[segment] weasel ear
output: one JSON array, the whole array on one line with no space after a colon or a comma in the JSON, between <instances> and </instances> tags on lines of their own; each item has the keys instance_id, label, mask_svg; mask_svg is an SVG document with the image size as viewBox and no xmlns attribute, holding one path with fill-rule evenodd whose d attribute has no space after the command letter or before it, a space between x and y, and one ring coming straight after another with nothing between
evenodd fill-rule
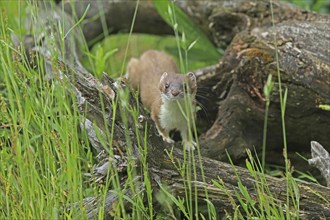
<instances>
[{"instance_id":1,"label":"weasel ear","mask_svg":"<svg viewBox=\"0 0 330 220\"><path fill-rule=\"evenodd\" d=\"M164 72L161 77L160 80L161 83L167 76L169 74L166 72Z\"/></svg>"},{"instance_id":2,"label":"weasel ear","mask_svg":"<svg viewBox=\"0 0 330 220\"><path fill-rule=\"evenodd\" d=\"M196 77L194 73L192 72L188 72L186 75L189 81L193 82L195 85L196 81Z\"/></svg>"}]
</instances>

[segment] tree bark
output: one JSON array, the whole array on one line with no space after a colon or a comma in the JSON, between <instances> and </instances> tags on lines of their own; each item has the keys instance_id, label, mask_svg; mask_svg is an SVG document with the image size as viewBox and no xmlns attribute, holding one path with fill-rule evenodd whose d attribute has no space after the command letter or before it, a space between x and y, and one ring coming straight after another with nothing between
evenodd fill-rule
<instances>
[{"instance_id":1,"label":"tree bark","mask_svg":"<svg viewBox=\"0 0 330 220\"><path fill-rule=\"evenodd\" d=\"M209 195L218 212L234 212L230 200L231 196L237 202L235 192L239 192L236 172L252 197L257 197L255 178L246 169L229 165L219 161L226 158L225 148L235 161L245 157L245 149L255 147L258 153L261 148L265 99L262 91L269 73L277 85L277 63L279 63L283 90L288 88L288 96L286 104L286 137L290 151L309 149L309 141L314 140L321 142L323 146L330 146L328 134L330 123L330 113L317 108L316 104L329 103L330 68L328 43L330 38L327 24L330 16L322 16L302 11L278 2L274 5L274 27L271 21L268 1L237 1L232 3L228 9L228 1L221 2L213 1L205 5L200 1L179 4L209 36L218 47L229 45L224 56L215 68L207 68L198 72L198 83L212 103L199 100L204 106L210 119L209 123L201 123L206 131L199 138L205 177L204 183L201 171L197 169L197 179L192 184L197 187L199 202L203 204L205 200L204 188L207 187ZM101 154L100 158L95 166L95 174L100 180L106 176L109 163L114 165L122 178L122 182L126 181L126 173L127 161L134 160L137 166L144 166L139 162L140 154L137 146L138 138L144 137L144 125L148 124L148 153L147 162L154 192L160 191L160 185L167 185L175 195L184 196L184 180L164 150L169 148L155 133L155 127L141 106L139 110L144 117L140 120L128 114L128 120L123 122L122 114L129 112L129 106L136 106L135 98L130 97L128 105L125 100L121 104L121 91L126 90L125 82L120 79L114 80L105 75L100 82L82 67L76 54L75 42L81 40L82 36L77 32L71 30L69 25L62 31L68 34L65 39L66 43L63 50L57 45L60 53L59 60L55 63L50 59L51 49L54 45L45 38L41 44L29 46L30 50L45 58L46 73L53 79L63 73L70 84L70 89L77 97L77 103L82 115L81 127L87 131L91 145ZM330 188L303 182L298 184L300 205L299 214L302 219L319 218L330 218ZM278 86L275 86L271 98L267 144L267 150L282 149L281 117ZM47 7L40 7L41 19L36 20L33 26L56 33L56 21L62 22L63 16L61 9L48 11ZM131 20L125 18L130 16L134 8L125 4L126 10L118 10L119 3L113 1L103 9L111 15L119 11L123 19L113 20L108 24L116 30L125 29ZM282 207L286 200L286 181L266 176L270 192ZM97 198L88 198L85 203L90 218L95 218L98 212ZM109 191L106 208L106 213L111 213L116 196ZM182 164L186 162L178 146L172 151L174 159ZM157 29L143 27L144 11L141 6L141 26L137 25L138 30L157 33ZM222 180L230 196L215 186L212 180ZM90 41L101 30L89 31L87 24L84 28L84 33L95 32L87 36ZM111 130L111 125L115 125L112 143L108 142L107 129ZM113 103L118 97L120 114L113 112ZM104 147L113 149L110 162L109 155L103 151ZM159 16L148 12L155 10L145 2L149 16ZM144 190L142 181L136 181L140 193ZM236 25L226 25L224 20L231 21ZM138 131L142 134L136 135L136 126L141 127ZM82 12L86 8L83 1L81 6ZM99 140L96 132L100 134L103 140ZM159 27L166 26L161 21ZM106 106L102 112L102 103ZM128 136L132 143L127 143ZM54 33L55 38L61 36ZM95 10L89 13L99 13ZM197 156L194 161L200 161Z\"/></svg>"}]
</instances>

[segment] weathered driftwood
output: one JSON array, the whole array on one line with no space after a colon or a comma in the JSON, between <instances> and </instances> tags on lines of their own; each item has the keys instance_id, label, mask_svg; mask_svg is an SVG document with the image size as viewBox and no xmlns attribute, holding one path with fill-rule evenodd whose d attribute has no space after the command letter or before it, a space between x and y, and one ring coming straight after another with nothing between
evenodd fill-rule
<instances>
[{"instance_id":1,"label":"weathered driftwood","mask_svg":"<svg viewBox=\"0 0 330 220\"><path fill-rule=\"evenodd\" d=\"M329 152L328 152L324 149L322 145L315 141L312 141L311 144L311 152L312 158L308 160L309 164L319 169L322 175L325 179L327 183L327 186L330 187L330 157Z\"/></svg>"},{"instance_id":2,"label":"weathered driftwood","mask_svg":"<svg viewBox=\"0 0 330 220\"><path fill-rule=\"evenodd\" d=\"M259 149L263 125L264 103L262 90L268 74L276 75L275 42L277 43L283 84L289 91L286 115L287 135L290 146L299 146L303 148L306 140L316 139L328 147L327 131L329 124L329 113L322 111L315 107L315 103L330 103L327 87L329 83L329 62L326 58L328 54L326 43L329 38L326 31L326 18L312 14L299 12L307 18L313 17L314 21L282 21L287 16L275 17L276 25L273 29L270 21L262 23L247 22L246 26L255 28L243 28L244 32L238 31L217 68L208 68L199 77L199 83L210 96L206 97L212 100L212 105L207 102L203 103L212 121L206 127L207 131L200 138L202 153L217 159L224 158L224 147L228 148L231 155L234 159L240 158L245 152L245 147L255 146ZM59 53L65 54L55 63L49 57L54 46L44 38L42 44L32 46L31 50L44 57L47 72L51 76L63 76L69 83L69 87L77 97L78 106L82 114L82 128L87 130L91 145L99 151L111 148L113 152L110 157L106 152L94 169L100 180L107 174L108 164L113 165L122 176L122 182L126 180L127 160L136 160L136 166L142 166L139 162L140 156L137 147L136 118L129 116L127 123L123 123L121 115L128 111L128 106L136 106L135 99L129 99L129 104L120 102L124 86L120 80L113 80L105 75L101 82L97 80L80 65L75 55L76 51L74 42L82 36L72 31L68 33L69 28L63 31L68 34L65 39L71 44L58 48ZM155 133L155 128L141 107L140 112L148 122L148 169L154 192L158 191L161 184L167 185L175 195L183 196L184 180L163 150L168 148ZM202 160L206 182L202 181L200 170L198 170L195 184L198 190L198 199L202 204L205 198L204 187L208 187L209 197L220 214L225 209L230 212L233 210L225 193L213 185L211 181L220 178L233 198L238 189L236 176L232 166L203 156ZM300 216L304 219L330 217L330 189L310 183L299 183ZM280 113L278 99L278 91L273 92L270 114L268 146L274 149L282 144L279 120ZM195 10L201 10L200 19L205 19L203 29L208 33L213 33L221 23L221 19L216 19L217 25L205 25L212 16L224 16L228 13L235 17L236 13L221 9L223 3L211 2L212 8L195 2ZM42 19L36 20L33 26L56 33L57 20L62 18L61 10L57 11L48 7L47 11L41 7L40 14L44 11ZM286 183L282 180L266 176L270 191L280 204L285 204ZM235 167L236 171L252 197L256 195L254 179L245 168ZM91 219L96 217L98 206L98 198L88 198L86 202L86 209ZM110 190L106 202L106 213L111 213L111 209L116 197ZM250 16L257 20L262 16L258 10L253 11L245 9L252 15L242 13L241 17L248 19ZM182 151L176 148L172 153L176 161L184 163ZM120 113L113 117L113 102L117 97L119 101ZM111 144L106 130L111 128L113 123L115 127ZM251 7L267 6L267 1L256 1ZM319 41L315 45L308 33L313 31L318 34L312 35ZM137 189L144 190L142 182L136 181ZM198 21L198 13L194 12L191 16ZM95 133L100 133L103 138L101 142ZM140 131L143 136L145 120ZM275 32L277 36L277 41L272 37ZM129 136L132 143L125 142ZM188 4L182 4L189 11ZM52 28L44 28L50 25L56 25ZM287 8L298 13L297 9ZM209 34L210 38L218 35ZM277 7L281 8L281 4L277 3ZM103 111L101 102L105 105ZM55 38L60 35L54 34ZM75 59L64 59L68 57Z\"/></svg>"}]
</instances>

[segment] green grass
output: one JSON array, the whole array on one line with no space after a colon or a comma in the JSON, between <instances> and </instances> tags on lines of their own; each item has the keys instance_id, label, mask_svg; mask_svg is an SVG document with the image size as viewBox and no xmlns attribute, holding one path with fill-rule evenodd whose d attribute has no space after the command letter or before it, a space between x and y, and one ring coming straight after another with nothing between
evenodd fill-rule
<instances>
[{"instance_id":1,"label":"green grass","mask_svg":"<svg viewBox=\"0 0 330 220\"><path fill-rule=\"evenodd\" d=\"M330 13L330 2L327 0L284 0L298 6L304 9L317 12L319 13L328 14Z\"/></svg>"},{"instance_id":2,"label":"green grass","mask_svg":"<svg viewBox=\"0 0 330 220\"><path fill-rule=\"evenodd\" d=\"M1 197L0 202L0 219L63 219L65 214L68 219L77 214L77 210L64 214L63 209L74 203L78 204L80 214L85 212L82 206L82 198L98 195L99 186L86 184L86 179L83 174L92 170L93 158L85 131L79 129L80 116L76 107L74 95L68 95L68 85L65 81L55 81L51 84L43 80L44 69L40 68L35 70L26 63L22 63L12 59L12 53L19 48L12 48L10 37L11 30L23 29L14 33L19 34L25 32L22 25L15 23L21 21L20 16L12 17L7 14L12 10L14 15L16 11L12 9L15 3L10 2L8 11L1 10L0 19L0 63L0 85L2 89L0 96L3 101L2 106L0 126L0 159L1 163L0 170ZM19 57L24 55L19 51L17 51ZM7 9L2 1L1 7ZM20 7L18 2L15 7ZM25 10L24 6L21 10Z\"/></svg>"},{"instance_id":3,"label":"green grass","mask_svg":"<svg viewBox=\"0 0 330 220\"><path fill-rule=\"evenodd\" d=\"M180 210L186 218L217 219L213 205L208 199L207 216L202 216L197 201L197 189L190 183L197 179L197 170L203 171L203 167L197 167L196 163L202 164L199 148L197 144L197 159L190 153L184 151L184 163L178 163L170 152L167 152L168 159L176 166L178 172L185 181L185 197L176 197L167 187L162 185L159 194L154 194L148 174L147 155L147 129L142 132L136 127L135 132L139 139L138 145L141 156L141 170L136 170L133 161L128 161L128 180L122 184L115 165L110 165L107 177L103 185L89 180L83 173L91 173L96 154L92 151L85 131L80 128L81 116L77 108L74 92L70 91L68 82L64 80L54 80L51 84L43 79L44 70L40 65L38 69L33 69L27 63L12 59L12 53L17 52L19 58L24 58L22 52L12 46L10 36L12 31L21 37L31 30L25 30L24 23L26 11L33 6L29 2L15 1L2 1L0 19L0 143L0 219L70 219L79 215L86 219L86 211L83 205L83 198L96 196L101 199L98 218L103 219L106 214L102 208L109 188L118 196L118 203L111 215L118 218L129 219L154 219L156 215L152 205L156 200L164 209L164 213L158 213L157 218L161 219L162 215L169 214L172 218L176 218L176 211ZM161 2L157 7L169 24L173 25L175 36L162 37L138 34L120 34L109 37L89 51L85 51L84 65L99 77L104 70L114 78L121 75L129 57L138 56L147 49L156 49L163 50L173 55L184 72L217 63L219 56L215 47L211 53L207 53L204 45L211 47L199 30L192 28L191 23L174 5ZM285 177L287 181L287 202L285 208L274 200L275 196L270 193L264 174L264 154L261 163L250 154L246 166L256 181L257 198L251 198L237 175L239 187L235 196L239 203L232 202L233 208L237 212L227 218L237 219L243 217L269 219L294 218L299 209L299 195L295 180L291 175L290 165L286 157ZM132 116L137 125L138 106L128 106L124 104L128 96L127 91L122 91L114 104L113 118L119 113L123 121L128 149L128 155L132 156L131 149L132 145L128 127L128 117ZM142 180L146 190L141 194L136 186L136 176L139 171L143 173ZM212 182L230 196L229 191L223 186L221 178ZM128 201L133 206L133 213L126 213L123 204ZM285 92L282 98L282 119L284 129L285 107ZM114 132L114 124L107 132L108 142L111 143ZM127 198L124 194L125 190L133 191L133 197ZM195 136L197 128L194 121L189 121L193 126ZM270 81L265 93L271 93ZM267 119L266 113L264 133L266 137ZM70 212L64 212L68 207L72 207ZM186 31L194 32L187 37ZM111 147L108 155L113 156ZM204 192L207 198L207 188ZM238 207L243 207L243 213ZM44 62L39 58L38 63ZM286 209L285 215L282 209Z\"/></svg>"}]
</instances>

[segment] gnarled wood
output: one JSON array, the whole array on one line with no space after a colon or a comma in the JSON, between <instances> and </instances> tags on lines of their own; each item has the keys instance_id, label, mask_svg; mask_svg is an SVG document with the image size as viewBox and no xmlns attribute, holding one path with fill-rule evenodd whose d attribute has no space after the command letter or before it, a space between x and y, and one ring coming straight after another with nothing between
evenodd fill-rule
<instances>
[{"instance_id":1,"label":"gnarled wood","mask_svg":"<svg viewBox=\"0 0 330 220\"><path fill-rule=\"evenodd\" d=\"M244 153L244 149L255 147L259 153L261 148L265 103L263 91L268 74L272 75L275 82L269 112L268 125L267 148L270 150L283 148L280 105L277 75L277 66L274 35L276 35L277 49L283 94L286 88L288 92L285 115L286 135L289 151L294 151L304 152L309 151L309 140L318 140L326 146L330 146L330 141L328 134L330 123L330 112L322 110L317 105L330 102L329 90L330 86L330 63L327 58L330 54L327 45L330 40L328 21L321 19L313 22L285 22L269 28L259 28L249 32L243 32L237 35L227 50L215 74L200 84L203 88L212 88L215 97L218 97L218 110L215 122L209 130L201 136L203 154L218 159L223 159L227 156L224 151L226 147L232 156L238 160ZM213 104L203 103L206 108L215 108ZM219 98L224 94L226 98ZM315 49L319 46L320 50Z\"/></svg>"},{"instance_id":2,"label":"gnarled wood","mask_svg":"<svg viewBox=\"0 0 330 220\"><path fill-rule=\"evenodd\" d=\"M324 149L322 145L315 141L311 141L311 146L312 158L308 160L309 164L319 169L322 175L326 181L327 182L327 186L330 187L330 154Z\"/></svg>"}]
</instances>

